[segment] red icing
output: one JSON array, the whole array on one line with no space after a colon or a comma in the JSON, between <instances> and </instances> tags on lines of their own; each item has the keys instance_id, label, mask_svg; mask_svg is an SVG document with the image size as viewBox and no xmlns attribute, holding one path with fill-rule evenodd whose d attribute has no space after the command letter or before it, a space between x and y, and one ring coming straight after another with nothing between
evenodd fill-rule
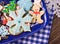
<instances>
[{"instance_id":1,"label":"red icing","mask_svg":"<svg viewBox=\"0 0 60 44\"><path fill-rule=\"evenodd\" d=\"M7 19L3 19L3 24L6 24L7 23Z\"/></svg>"},{"instance_id":2,"label":"red icing","mask_svg":"<svg viewBox=\"0 0 60 44\"><path fill-rule=\"evenodd\" d=\"M34 14L38 15L39 14L41 13L39 12L34 12Z\"/></svg>"}]
</instances>

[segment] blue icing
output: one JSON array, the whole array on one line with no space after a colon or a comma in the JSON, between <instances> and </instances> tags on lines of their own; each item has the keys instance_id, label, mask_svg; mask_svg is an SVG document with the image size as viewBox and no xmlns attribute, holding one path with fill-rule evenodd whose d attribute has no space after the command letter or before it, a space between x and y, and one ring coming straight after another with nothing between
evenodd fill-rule
<instances>
[{"instance_id":1,"label":"blue icing","mask_svg":"<svg viewBox=\"0 0 60 44\"><path fill-rule=\"evenodd\" d=\"M8 25L10 27L14 24L13 21L7 21L9 22L5 25Z\"/></svg>"},{"instance_id":2,"label":"blue icing","mask_svg":"<svg viewBox=\"0 0 60 44\"><path fill-rule=\"evenodd\" d=\"M0 29L0 35L3 37L9 34L9 33L5 26L1 26Z\"/></svg>"},{"instance_id":3,"label":"blue icing","mask_svg":"<svg viewBox=\"0 0 60 44\"><path fill-rule=\"evenodd\" d=\"M17 12L17 14L21 17L26 13L23 8L20 8Z\"/></svg>"},{"instance_id":4,"label":"blue icing","mask_svg":"<svg viewBox=\"0 0 60 44\"><path fill-rule=\"evenodd\" d=\"M30 29L30 25L28 25L24 23L22 23L22 27L26 33L26 31L32 31Z\"/></svg>"},{"instance_id":5,"label":"blue icing","mask_svg":"<svg viewBox=\"0 0 60 44\"><path fill-rule=\"evenodd\" d=\"M20 28L20 26L18 24L12 28L9 29L13 31L11 32L15 35L21 33Z\"/></svg>"},{"instance_id":6,"label":"blue icing","mask_svg":"<svg viewBox=\"0 0 60 44\"><path fill-rule=\"evenodd\" d=\"M15 19L16 15L14 11L9 11L9 16L10 16Z\"/></svg>"},{"instance_id":7,"label":"blue icing","mask_svg":"<svg viewBox=\"0 0 60 44\"><path fill-rule=\"evenodd\" d=\"M20 7L25 9L25 10L29 11L32 6L32 4L31 0L19 0L17 3Z\"/></svg>"},{"instance_id":8,"label":"blue icing","mask_svg":"<svg viewBox=\"0 0 60 44\"><path fill-rule=\"evenodd\" d=\"M31 22L32 21L32 17L28 14L23 18L21 17L24 15L25 11L21 8L18 12L18 16L15 15L17 14L12 14L12 17L13 16L17 16L13 18L15 19L12 21L8 21L8 23L7 23L10 28L14 23L15 25L16 23L16 26L12 28L11 28L15 34L16 32L15 31L19 32L21 26L22 26L24 31L32 31L30 29L30 25L24 24L27 22ZM12 13L12 11L10 12ZM10 25L11 23L12 25ZM22 14L22 12L23 12L23 13Z\"/></svg>"},{"instance_id":9,"label":"blue icing","mask_svg":"<svg viewBox=\"0 0 60 44\"><path fill-rule=\"evenodd\" d=\"M33 17L31 17L28 13L23 19L24 21L22 22L27 22L31 23Z\"/></svg>"}]
</instances>

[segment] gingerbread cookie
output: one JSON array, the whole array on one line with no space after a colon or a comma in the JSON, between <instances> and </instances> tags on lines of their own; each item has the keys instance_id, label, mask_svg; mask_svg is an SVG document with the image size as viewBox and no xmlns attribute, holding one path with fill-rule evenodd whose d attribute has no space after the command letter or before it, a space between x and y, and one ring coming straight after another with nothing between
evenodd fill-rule
<instances>
[{"instance_id":1,"label":"gingerbread cookie","mask_svg":"<svg viewBox=\"0 0 60 44\"><path fill-rule=\"evenodd\" d=\"M44 10L41 10L40 12L40 8L42 8L41 3L40 5L41 0L34 0L33 6L32 9L34 11L29 11L29 12L33 17L33 23L37 22L38 23L43 23L43 19L42 21L41 17L44 13Z\"/></svg>"}]
</instances>

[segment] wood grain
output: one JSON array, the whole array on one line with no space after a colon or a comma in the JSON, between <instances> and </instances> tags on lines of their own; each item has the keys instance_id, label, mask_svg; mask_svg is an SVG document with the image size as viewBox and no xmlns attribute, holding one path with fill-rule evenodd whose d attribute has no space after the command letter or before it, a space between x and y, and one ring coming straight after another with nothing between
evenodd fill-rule
<instances>
[{"instance_id":1,"label":"wood grain","mask_svg":"<svg viewBox=\"0 0 60 44\"><path fill-rule=\"evenodd\" d=\"M58 18L55 14L53 21L51 32L49 42L49 44L60 44L60 18Z\"/></svg>"}]
</instances>

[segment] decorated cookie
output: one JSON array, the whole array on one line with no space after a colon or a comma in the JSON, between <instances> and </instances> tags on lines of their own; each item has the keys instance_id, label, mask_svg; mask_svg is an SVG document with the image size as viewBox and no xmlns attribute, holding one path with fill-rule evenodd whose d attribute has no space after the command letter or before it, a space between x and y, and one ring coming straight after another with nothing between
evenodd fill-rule
<instances>
[{"instance_id":1,"label":"decorated cookie","mask_svg":"<svg viewBox=\"0 0 60 44\"><path fill-rule=\"evenodd\" d=\"M8 22L7 21L6 17L5 17L3 12L1 10L0 13L0 24L4 25Z\"/></svg>"},{"instance_id":2,"label":"decorated cookie","mask_svg":"<svg viewBox=\"0 0 60 44\"><path fill-rule=\"evenodd\" d=\"M8 13L9 13L9 10L13 11L17 8L16 7L15 1L10 1L10 3L4 6L5 8L3 11L3 12Z\"/></svg>"},{"instance_id":3,"label":"decorated cookie","mask_svg":"<svg viewBox=\"0 0 60 44\"><path fill-rule=\"evenodd\" d=\"M42 21L41 17L44 13L44 10L41 10L40 12L40 8L42 8L41 3L40 5L41 0L34 0L33 6L32 9L34 11L29 11L29 12L33 17L33 23L37 22L38 23L43 23L43 19Z\"/></svg>"},{"instance_id":4,"label":"decorated cookie","mask_svg":"<svg viewBox=\"0 0 60 44\"><path fill-rule=\"evenodd\" d=\"M8 29L5 28L7 27L2 25L0 28L0 35L3 37L7 35L9 35Z\"/></svg>"},{"instance_id":5,"label":"decorated cookie","mask_svg":"<svg viewBox=\"0 0 60 44\"><path fill-rule=\"evenodd\" d=\"M1 13L3 13L1 17L2 21L2 24L5 25L7 24L7 19L3 12Z\"/></svg>"},{"instance_id":6,"label":"decorated cookie","mask_svg":"<svg viewBox=\"0 0 60 44\"><path fill-rule=\"evenodd\" d=\"M7 21L5 17L3 12L2 11L4 7L3 6L3 2L1 2L0 5L1 9L0 7L0 26L3 25L4 25L8 22Z\"/></svg>"},{"instance_id":7,"label":"decorated cookie","mask_svg":"<svg viewBox=\"0 0 60 44\"><path fill-rule=\"evenodd\" d=\"M16 12L18 13L16 14L20 16L18 16L21 20L21 25L24 31L31 31L30 28L30 24L32 20L32 17L28 14L24 14L26 13L22 7L20 10L19 8ZM26 15L25 17L21 17L25 15ZM23 12L23 13L22 14L22 12ZM26 25L26 23L27 23L27 24Z\"/></svg>"},{"instance_id":8,"label":"decorated cookie","mask_svg":"<svg viewBox=\"0 0 60 44\"><path fill-rule=\"evenodd\" d=\"M23 8L19 8L21 9L16 10L16 14L15 11L10 11L10 16L15 20L9 21L8 21L7 25L10 27L9 32L14 35L16 35L20 33L21 33L21 26L23 29L23 31L31 31L30 28L30 24L28 24L32 21L32 17L28 14L24 17L22 16L26 13L25 12ZM27 24L25 23L28 22Z\"/></svg>"},{"instance_id":9,"label":"decorated cookie","mask_svg":"<svg viewBox=\"0 0 60 44\"><path fill-rule=\"evenodd\" d=\"M21 6L19 7L23 8L27 11L29 11L32 6L32 4L31 0L20 0L17 2L18 6Z\"/></svg>"},{"instance_id":10,"label":"decorated cookie","mask_svg":"<svg viewBox=\"0 0 60 44\"><path fill-rule=\"evenodd\" d=\"M12 18L7 16L6 13L1 12L1 17L0 15L1 20L1 24L4 25L6 25L9 20L12 20Z\"/></svg>"}]
</instances>

